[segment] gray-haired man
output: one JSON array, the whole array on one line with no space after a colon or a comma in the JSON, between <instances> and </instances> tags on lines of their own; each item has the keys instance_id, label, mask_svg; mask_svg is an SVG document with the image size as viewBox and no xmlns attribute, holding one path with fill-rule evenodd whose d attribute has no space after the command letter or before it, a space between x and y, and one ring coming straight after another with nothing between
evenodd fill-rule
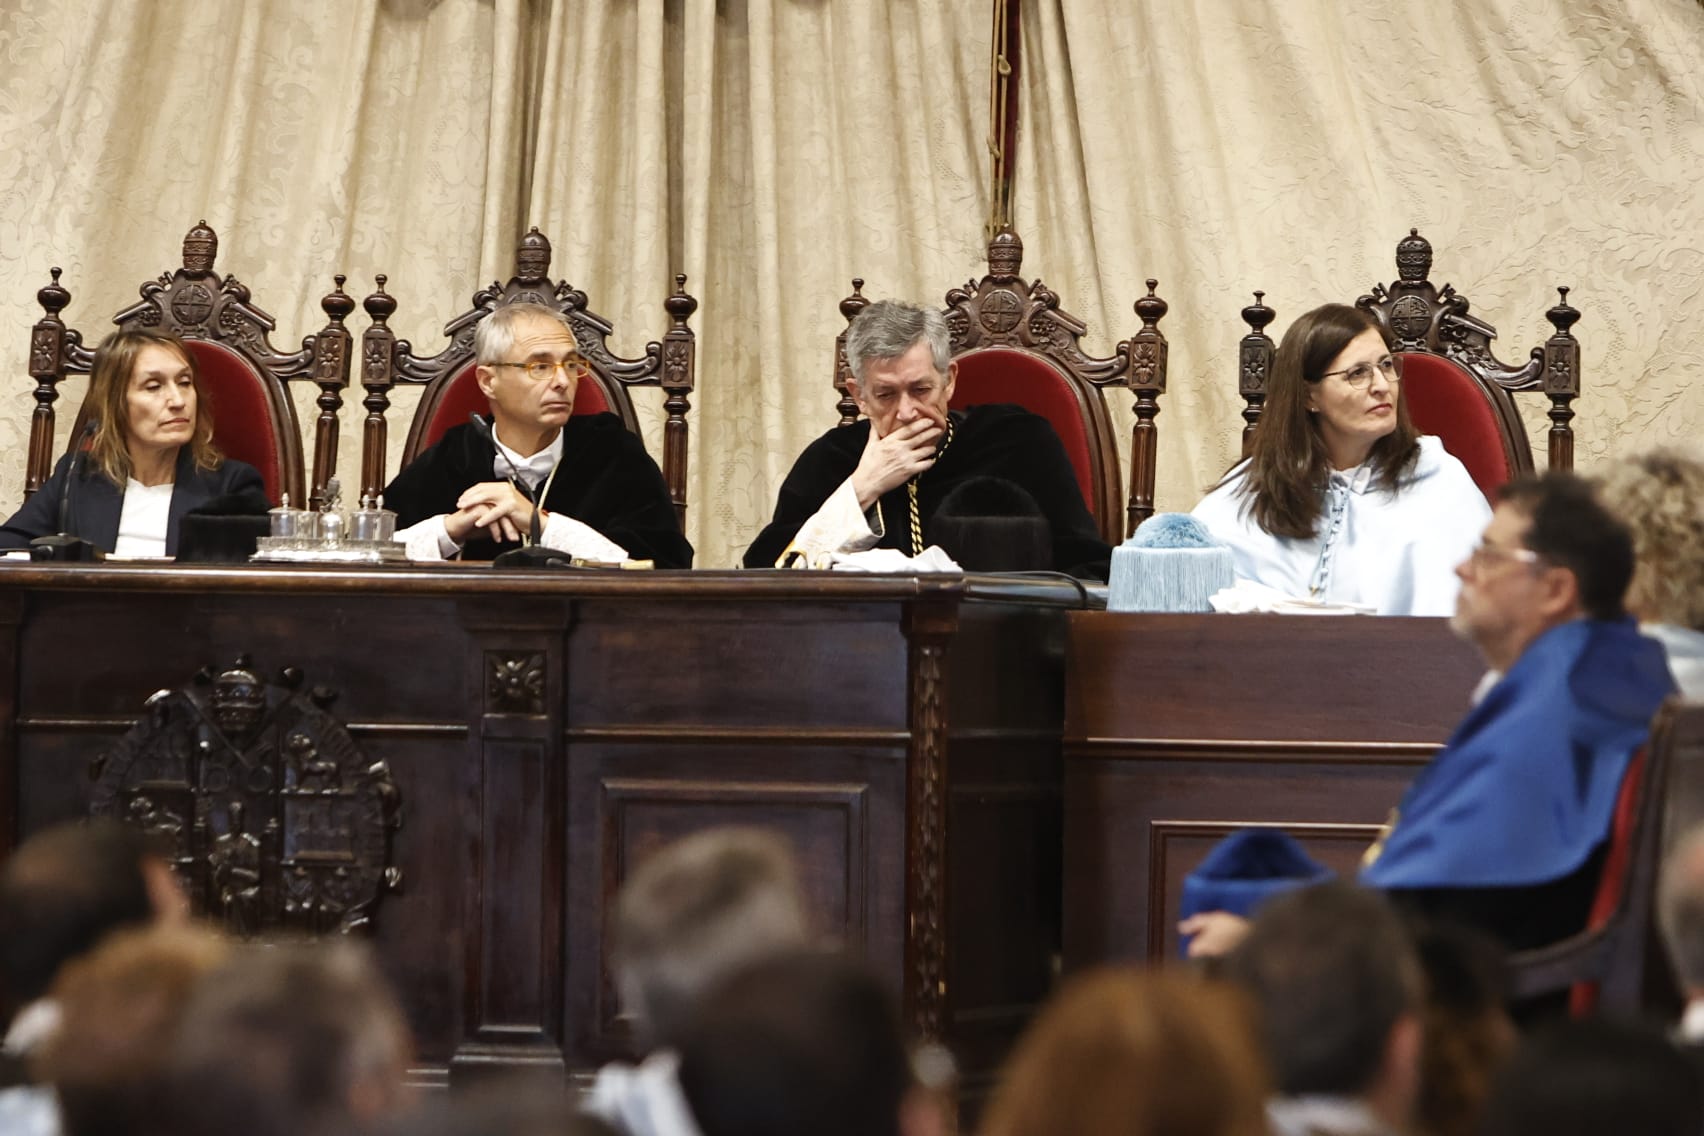
<instances>
[{"instance_id":1,"label":"gray-haired man","mask_svg":"<svg viewBox=\"0 0 1704 1136\"><path fill-rule=\"evenodd\" d=\"M398 514L398 534L413 560L491 560L500 552L537 538L540 545L590 560L649 559L662 568L690 568L693 550L682 534L664 479L642 443L614 414L573 415L577 384L590 373L566 317L551 307L526 302L501 306L481 322L474 336L477 382L491 409L491 421L453 426L386 487L383 500Z\"/></svg>"},{"instance_id":2,"label":"gray-haired man","mask_svg":"<svg viewBox=\"0 0 1704 1136\"><path fill-rule=\"evenodd\" d=\"M832 429L805 449L782 486L773 519L745 553L746 567L769 567L801 557L812 563L823 554L885 548L916 556L930 542L931 522L954 491L970 482L1006 482L1006 495L1044 518L1051 531L1051 568L1103 577L1110 554L1087 508L1064 448L1046 420L1012 405L981 405L962 411L949 411L958 367L951 361L948 328L940 310L885 300L868 306L855 318L847 334L846 351L853 378L852 393L866 421ZM978 509L1002 493L982 493Z\"/></svg>"}]
</instances>

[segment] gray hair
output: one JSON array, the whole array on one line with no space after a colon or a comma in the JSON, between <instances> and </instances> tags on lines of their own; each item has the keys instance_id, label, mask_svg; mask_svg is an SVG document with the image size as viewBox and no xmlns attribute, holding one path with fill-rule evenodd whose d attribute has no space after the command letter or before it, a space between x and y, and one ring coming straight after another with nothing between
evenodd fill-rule
<instances>
[{"instance_id":1,"label":"gray hair","mask_svg":"<svg viewBox=\"0 0 1704 1136\"><path fill-rule=\"evenodd\" d=\"M527 320L544 320L560 324L578 341L571 323L563 313L556 309L543 304L530 302L517 302L497 307L477 325L473 341L475 362L483 366L510 360L505 359L513 350L516 325Z\"/></svg>"},{"instance_id":2,"label":"gray hair","mask_svg":"<svg viewBox=\"0 0 1704 1136\"><path fill-rule=\"evenodd\" d=\"M701 997L724 976L756 960L806 944L808 923L794 858L787 842L774 833L758 829L726 827L707 830L675 842L644 861L620 889L615 910L615 970L623 1001L645 1039L666 1044L682 1026Z\"/></svg>"},{"instance_id":3,"label":"gray hair","mask_svg":"<svg viewBox=\"0 0 1704 1136\"><path fill-rule=\"evenodd\" d=\"M845 345L847 360L854 381L862 383L865 370L870 363L892 360L902 356L919 342L927 341L935 370L945 377L951 360L950 333L942 310L884 299L868 305L853 320L846 334Z\"/></svg>"},{"instance_id":4,"label":"gray hair","mask_svg":"<svg viewBox=\"0 0 1704 1136\"><path fill-rule=\"evenodd\" d=\"M1682 986L1688 994L1704 989L1704 824L1689 830L1666 859L1661 871L1658 893L1658 918L1667 951Z\"/></svg>"}]
</instances>

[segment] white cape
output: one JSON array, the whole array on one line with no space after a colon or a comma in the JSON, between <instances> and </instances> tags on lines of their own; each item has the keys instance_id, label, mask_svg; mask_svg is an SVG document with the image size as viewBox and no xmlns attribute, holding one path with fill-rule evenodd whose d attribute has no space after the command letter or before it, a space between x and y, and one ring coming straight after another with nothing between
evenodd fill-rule
<instances>
[{"instance_id":1,"label":"white cape","mask_svg":"<svg viewBox=\"0 0 1704 1136\"><path fill-rule=\"evenodd\" d=\"M1318 536L1306 539L1276 537L1258 527L1244 511L1245 462L1192 510L1214 536L1232 549L1237 577L1292 595L1333 604L1361 605L1384 615L1446 616L1452 614L1459 583L1454 571L1480 539L1492 511L1462 463L1446 452L1438 438L1424 435L1414 471L1395 494L1374 487L1367 465L1335 473Z\"/></svg>"}]
</instances>

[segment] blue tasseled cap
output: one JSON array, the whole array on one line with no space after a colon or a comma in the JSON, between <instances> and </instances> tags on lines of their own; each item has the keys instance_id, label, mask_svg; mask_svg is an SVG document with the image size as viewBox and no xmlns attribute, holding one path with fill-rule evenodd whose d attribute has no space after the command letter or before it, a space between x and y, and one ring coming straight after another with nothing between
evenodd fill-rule
<instances>
[{"instance_id":1,"label":"blue tasseled cap","mask_svg":"<svg viewBox=\"0 0 1704 1136\"><path fill-rule=\"evenodd\" d=\"M1149 519L1113 553L1108 598L1109 611L1202 612L1210 610L1210 596L1235 582L1231 550L1216 541L1202 522L1187 513L1159 513Z\"/></svg>"},{"instance_id":2,"label":"blue tasseled cap","mask_svg":"<svg viewBox=\"0 0 1704 1136\"><path fill-rule=\"evenodd\" d=\"M1212 536L1204 524L1192 515L1183 513L1160 513L1153 516L1139 527L1122 545L1126 548L1223 548Z\"/></svg>"}]
</instances>

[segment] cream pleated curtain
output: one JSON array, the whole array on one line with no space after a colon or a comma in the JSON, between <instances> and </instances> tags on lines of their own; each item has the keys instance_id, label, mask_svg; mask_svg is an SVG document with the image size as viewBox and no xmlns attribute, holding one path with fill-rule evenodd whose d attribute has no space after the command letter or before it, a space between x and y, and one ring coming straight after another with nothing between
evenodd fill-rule
<instances>
[{"instance_id":1,"label":"cream pleated curtain","mask_svg":"<svg viewBox=\"0 0 1704 1136\"><path fill-rule=\"evenodd\" d=\"M395 323L422 346L435 342L443 322L465 308L477 282L510 273L526 172L520 160L526 69L504 61L520 56L529 7L523 4L271 0L207 3L179 0L7 0L0 8L0 152L9 160L0 177L0 359L14 394L0 400L0 444L11 457L0 477L0 506L10 512L21 500L32 386L27 379L28 328L42 314L34 296L56 264L73 298L63 318L93 346L144 280L180 265L182 235L204 217L220 235L217 271L236 275L277 323L273 342L288 351L327 322L318 303L340 271L357 301L387 272L401 306ZM351 489L359 482L360 389L357 375L345 401L339 473ZM86 385L73 379L59 402L61 443ZM296 403L305 430L312 430L314 389L303 384ZM393 436L405 433L413 391L399 396ZM348 323L358 338L367 318L359 309Z\"/></svg>"},{"instance_id":2,"label":"cream pleated curtain","mask_svg":"<svg viewBox=\"0 0 1704 1136\"><path fill-rule=\"evenodd\" d=\"M612 347L632 356L667 326L662 301L679 271L698 300L699 388L693 397L689 529L701 567L731 566L763 522L792 457L835 419L830 354L851 276L863 276L867 294L932 300L981 270L987 212L989 3L973 0L3 0L0 26L0 369L14 386L0 404L0 510L19 503L30 406L25 344L51 264L65 267L69 322L95 340L142 281L177 265L184 230L204 216L221 234L218 270L238 275L279 323L275 341L288 348L324 323L318 300L340 271L358 300L382 271L399 306L391 325L426 353L479 286L510 275L516 237L535 224L554 240L554 267L617 326ZM1236 314L1257 287L1280 312L1276 333L1305 308L1392 279L1394 243L1414 224L1436 245L1435 280L1454 282L1497 327L1505 359L1542 340L1556 282L1573 285L1585 354L1578 457L1585 468L1634 447L1700 434L1704 204L1704 8L1690 0L1465 0L1407 8L1369 0L1025 0L1016 220L1027 244L1026 273L1048 281L1104 351L1139 326L1130 307L1151 274L1170 303L1171 389L1162 404L1159 505L1186 509L1236 452ZM362 390L346 396L339 473L357 480ZM391 470L414 402L407 390L394 398ZM63 433L83 387L71 383L61 404ZM661 409L640 396L654 442ZM1111 393L1127 438L1130 399Z\"/></svg>"},{"instance_id":3,"label":"cream pleated curtain","mask_svg":"<svg viewBox=\"0 0 1704 1136\"><path fill-rule=\"evenodd\" d=\"M1171 343L1169 392L1162 403L1158 507L1187 510L1240 452L1237 343L1247 329L1238 316L1258 288L1279 313L1274 338L1301 312L1326 301L1348 302L1395 277L1395 244L1415 226L1434 244L1434 283L1452 282L1498 330L1498 355L1517 364L1552 331L1543 315L1564 283L1581 312L1583 394L1576 404L1576 465L1583 470L1650 445L1696 443L1704 431L1704 7L1692 0L1475 0L1400 6L1374 0L1201 0L1197 3L1025 0L1023 94L1015 219L1027 242L1026 269L1043 277L1092 328L1102 351L1140 326L1130 307L1153 275L1172 309L1161 325ZM1546 399L1521 395L1539 468L1545 465ZM1129 397L1113 399L1128 438Z\"/></svg>"}]
</instances>

